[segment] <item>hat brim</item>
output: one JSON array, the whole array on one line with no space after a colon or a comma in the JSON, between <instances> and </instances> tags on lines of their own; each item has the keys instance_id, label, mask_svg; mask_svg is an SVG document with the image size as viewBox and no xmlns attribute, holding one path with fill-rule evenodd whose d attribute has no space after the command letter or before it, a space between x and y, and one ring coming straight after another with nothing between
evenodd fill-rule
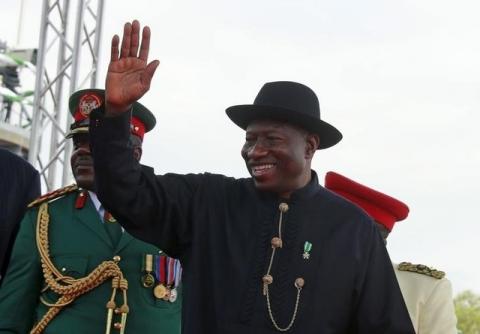
<instances>
[{"instance_id":1,"label":"hat brim","mask_svg":"<svg viewBox=\"0 0 480 334\"><path fill-rule=\"evenodd\" d=\"M226 111L227 115L236 125L245 130L250 123L255 120L264 119L276 120L285 122L299 126L310 132L317 134L320 138L320 144L318 149L323 149L331 147L338 143L343 137L340 131L333 126L326 122L308 115L293 111L289 109L275 106L257 105L238 105L227 108Z\"/></svg>"},{"instance_id":2,"label":"hat brim","mask_svg":"<svg viewBox=\"0 0 480 334\"><path fill-rule=\"evenodd\" d=\"M138 118L145 126L145 132L148 132L154 128L156 124L156 119L152 112L142 104L138 101L133 104L132 115ZM89 88L76 91L70 96L69 101L69 108L72 115L75 113L75 108L78 106L80 98L86 93L93 93L101 96L103 102L104 98L105 90L101 89Z\"/></svg>"},{"instance_id":3,"label":"hat brim","mask_svg":"<svg viewBox=\"0 0 480 334\"><path fill-rule=\"evenodd\" d=\"M132 115L133 116L139 119L145 126L145 132L148 132L154 128L156 124L156 119L152 112L142 104L139 102L135 102L133 106Z\"/></svg>"},{"instance_id":4,"label":"hat brim","mask_svg":"<svg viewBox=\"0 0 480 334\"><path fill-rule=\"evenodd\" d=\"M69 139L73 137L74 135L86 133L87 134L89 133L89 129L88 124L87 126L83 126L79 127L76 128L71 130L65 137L67 139Z\"/></svg>"}]
</instances>

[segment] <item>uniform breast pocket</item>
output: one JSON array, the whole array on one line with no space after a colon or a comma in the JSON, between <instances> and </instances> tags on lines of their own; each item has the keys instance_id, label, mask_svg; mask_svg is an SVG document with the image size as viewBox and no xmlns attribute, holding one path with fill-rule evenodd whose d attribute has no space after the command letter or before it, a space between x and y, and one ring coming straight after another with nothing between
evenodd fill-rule
<instances>
[{"instance_id":1,"label":"uniform breast pocket","mask_svg":"<svg viewBox=\"0 0 480 334\"><path fill-rule=\"evenodd\" d=\"M88 258L83 256L67 255L60 255L52 257L52 261L55 267L63 276L75 279L78 279L86 276L87 272ZM59 296L49 288L46 288L43 297L46 301L51 302L55 302Z\"/></svg>"},{"instance_id":2,"label":"uniform breast pocket","mask_svg":"<svg viewBox=\"0 0 480 334\"><path fill-rule=\"evenodd\" d=\"M141 275L139 282L141 282L141 294L144 300L149 304L155 307L175 310L181 308L181 296L182 298L181 280L182 270L180 262L176 259L169 257L163 253L153 254L144 254L143 257Z\"/></svg>"},{"instance_id":3,"label":"uniform breast pocket","mask_svg":"<svg viewBox=\"0 0 480 334\"><path fill-rule=\"evenodd\" d=\"M163 290L163 288L159 288L156 286L149 288L142 288L142 294L145 301L149 304L155 307L169 309L173 310L180 309L181 307L182 290L181 286L174 289L169 290L168 293L166 290L164 297L160 297L158 290ZM176 297L172 297L173 294ZM157 290L154 289L157 288Z\"/></svg>"}]
</instances>

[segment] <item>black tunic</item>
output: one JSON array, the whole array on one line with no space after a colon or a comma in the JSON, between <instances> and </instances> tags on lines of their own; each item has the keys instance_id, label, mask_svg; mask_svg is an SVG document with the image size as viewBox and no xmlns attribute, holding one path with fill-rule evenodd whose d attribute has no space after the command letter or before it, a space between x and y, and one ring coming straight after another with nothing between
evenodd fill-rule
<instances>
[{"instance_id":1,"label":"black tunic","mask_svg":"<svg viewBox=\"0 0 480 334\"><path fill-rule=\"evenodd\" d=\"M351 333L374 334L415 334L383 242L373 223L359 208L319 186L316 174L312 171L312 180L307 186L293 193L287 201L278 198L275 194L257 191L250 178L238 179L213 174L187 175L170 174L155 175L153 169L140 165L134 160L129 141L129 115L104 119L99 109L93 113L90 131L95 167L97 192L102 202L119 220L127 231L138 238L154 244L173 256L181 258L184 268L183 333L202 334L279 333L273 326L268 314L266 299L262 292L262 276L266 273L272 249L270 245L271 238L278 235L279 204L284 201L290 206L284 217L282 236L284 246L276 252L272 268L273 283L270 287L272 310L275 319L280 327L286 327L293 314L297 292L294 282L297 277L304 277L305 285L301 293L298 310L294 324L288 333L311 334L342 334ZM306 240L312 244L311 256L307 261L302 256Z\"/></svg>"}]
</instances>

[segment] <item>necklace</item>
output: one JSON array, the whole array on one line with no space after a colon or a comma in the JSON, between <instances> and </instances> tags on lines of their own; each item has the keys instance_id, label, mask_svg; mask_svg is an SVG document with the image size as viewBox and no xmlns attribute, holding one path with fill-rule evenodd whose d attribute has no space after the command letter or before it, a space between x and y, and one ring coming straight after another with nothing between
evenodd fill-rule
<instances>
[{"instance_id":1,"label":"necklace","mask_svg":"<svg viewBox=\"0 0 480 334\"><path fill-rule=\"evenodd\" d=\"M273 277L271 274L271 270L273 262L277 249L281 249L283 245L282 236L282 230L283 214L287 212L289 208L287 203L282 202L284 203L280 203L279 208L280 213L278 227L278 236L272 238L271 242L272 252L270 258L269 265L266 274L262 277L263 287L263 295L266 297L268 313L271 321L276 330L283 332L290 330L294 323L296 318L302 289L305 283L304 279L301 277L296 278L293 286L297 289L297 293L294 311L289 324L285 327L280 327L276 321L272 310L269 289L269 285L273 284Z\"/></svg>"}]
</instances>

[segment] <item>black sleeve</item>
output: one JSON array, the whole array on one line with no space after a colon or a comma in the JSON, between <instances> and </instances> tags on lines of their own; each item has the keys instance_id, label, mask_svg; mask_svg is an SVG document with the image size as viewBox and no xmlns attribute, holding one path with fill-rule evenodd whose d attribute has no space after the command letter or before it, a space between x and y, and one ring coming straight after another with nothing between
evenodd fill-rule
<instances>
[{"instance_id":1,"label":"black sleeve","mask_svg":"<svg viewBox=\"0 0 480 334\"><path fill-rule=\"evenodd\" d=\"M26 161L22 161L23 165L22 168L24 177L20 178L23 180L23 189L19 190L22 192L20 196L21 196L20 205L18 210L16 214L15 221L20 222L24 216L27 209L28 204L30 203L41 195L40 176L37 170ZM16 223L12 231L12 235L11 248L13 245L13 240L17 233L20 225Z\"/></svg>"},{"instance_id":2,"label":"black sleeve","mask_svg":"<svg viewBox=\"0 0 480 334\"><path fill-rule=\"evenodd\" d=\"M126 113L117 117L104 117L101 109L94 111L91 116L90 129L90 143L94 162L96 191L102 204L115 216L126 230L135 237L155 245L165 251L170 255L180 257L191 241L191 215L192 199L202 180L202 175L184 175L168 174L161 176L156 176L152 168L140 165L134 158L133 151L129 141L130 131L130 114Z\"/></svg>"},{"instance_id":3,"label":"black sleeve","mask_svg":"<svg viewBox=\"0 0 480 334\"><path fill-rule=\"evenodd\" d=\"M27 205L35 199L39 197L41 195L41 191L40 176L37 170L33 168L32 169L29 185L28 183L28 185L26 191L26 205Z\"/></svg>"},{"instance_id":4,"label":"black sleeve","mask_svg":"<svg viewBox=\"0 0 480 334\"><path fill-rule=\"evenodd\" d=\"M370 245L366 263L364 267L363 279L359 282L358 288L359 294L358 302L356 306L355 333L364 334L415 334L414 330L395 275L394 270L383 241L376 227L371 223L371 229L368 240L364 240Z\"/></svg>"},{"instance_id":5,"label":"black sleeve","mask_svg":"<svg viewBox=\"0 0 480 334\"><path fill-rule=\"evenodd\" d=\"M0 281L6 270L10 259L12 247L19 228L19 224L26 211L28 205L31 201L40 196L40 179L39 174L35 168L22 158L6 150L0 149L0 191L2 192L0 202Z\"/></svg>"}]
</instances>

